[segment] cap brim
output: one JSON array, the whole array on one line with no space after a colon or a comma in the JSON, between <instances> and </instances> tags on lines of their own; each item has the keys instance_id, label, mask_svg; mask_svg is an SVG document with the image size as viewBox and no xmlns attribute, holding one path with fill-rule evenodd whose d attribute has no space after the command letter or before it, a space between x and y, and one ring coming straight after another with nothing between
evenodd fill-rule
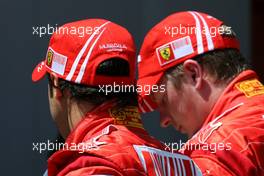
<instances>
[{"instance_id":1,"label":"cap brim","mask_svg":"<svg viewBox=\"0 0 264 176\"><path fill-rule=\"evenodd\" d=\"M39 63L35 68L32 73L32 81L35 82L36 82L40 80L44 77L47 72L46 68L45 61L43 61Z\"/></svg>"},{"instance_id":2,"label":"cap brim","mask_svg":"<svg viewBox=\"0 0 264 176\"><path fill-rule=\"evenodd\" d=\"M156 103L151 100L150 96L149 96L151 92L146 92L146 88L145 90L144 86L152 87L153 89L153 86L158 84L159 81L163 75L163 73L159 73L154 76L148 76L143 78L139 78L137 82L137 86L141 86L142 90L141 92L138 92L139 96L138 99L139 109L141 113L151 112L155 110L157 107ZM147 90L149 90L148 88Z\"/></svg>"},{"instance_id":3,"label":"cap brim","mask_svg":"<svg viewBox=\"0 0 264 176\"><path fill-rule=\"evenodd\" d=\"M153 87L153 86L158 84L159 81L163 75L163 73L158 73L160 74L157 74L153 76L149 76L141 78L139 78L137 82L137 86L141 86L142 88L142 92L139 92L139 95L142 97L144 97L148 95L149 93L150 92L145 92L144 86L148 86Z\"/></svg>"}]
</instances>

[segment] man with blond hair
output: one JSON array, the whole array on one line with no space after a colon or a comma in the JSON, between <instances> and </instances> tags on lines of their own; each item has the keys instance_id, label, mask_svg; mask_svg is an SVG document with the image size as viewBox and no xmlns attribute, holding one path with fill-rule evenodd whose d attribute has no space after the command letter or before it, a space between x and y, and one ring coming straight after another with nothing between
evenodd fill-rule
<instances>
[{"instance_id":1,"label":"man with blond hair","mask_svg":"<svg viewBox=\"0 0 264 176\"><path fill-rule=\"evenodd\" d=\"M149 96L143 92L141 93L139 106L142 112L147 112L156 109L160 110L160 125L164 127L171 125L180 132L187 134L190 138L188 142L182 147L182 152L190 156L202 171L203 175L231 175L235 176L252 175L264 175L264 155L263 151L264 147L264 85L259 81L255 72L251 70L245 59L240 52L238 39L232 29L221 21L207 14L193 11L186 11L173 14L169 16L152 28L145 38L140 51L139 62L139 77L138 86L151 85L165 85L165 91L154 92Z\"/></svg>"}]
</instances>

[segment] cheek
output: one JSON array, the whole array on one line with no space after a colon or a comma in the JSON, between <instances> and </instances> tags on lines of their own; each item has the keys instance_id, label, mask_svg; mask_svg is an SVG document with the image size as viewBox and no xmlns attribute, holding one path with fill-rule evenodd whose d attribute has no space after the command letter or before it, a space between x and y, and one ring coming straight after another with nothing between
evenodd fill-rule
<instances>
[{"instance_id":1,"label":"cheek","mask_svg":"<svg viewBox=\"0 0 264 176\"><path fill-rule=\"evenodd\" d=\"M171 92L170 89L167 93L167 103L166 101L167 110L170 114L172 116L176 116L178 114L179 110L179 97L176 92L177 91L172 90Z\"/></svg>"},{"instance_id":2,"label":"cheek","mask_svg":"<svg viewBox=\"0 0 264 176\"><path fill-rule=\"evenodd\" d=\"M184 129L188 135L188 136L192 136L196 128L197 124L197 114L195 110L196 108L195 99L195 95L190 94L192 93L186 94L185 92L185 97L182 97L182 104L181 108L182 116L182 124Z\"/></svg>"},{"instance_id":3,"label":"cheek","mask_svg":"<svg viewBox=\"0 0 264 176\"><path fill-rule=\"evenodd\" d=\"M192 110L192 108L189 103L191 98L189 97L183 97L183 94L178 93L175 91L168 91L168 100L167 105L168 103L168 109L170 113L171 116L173 117L174 121L183 124L189 122L191 119L190 114Z\"/></svg>"},{"instance_id":4,"label":"cheek","mask_svg":"<svg viewBox=\"0 0 264 176\"><path fill-rule=\"evenodd\" d=\"M58 112L58 108L56 108L56 103L55 103L53 98L49 97L49 102L50 112L52 117L55 122L56 120L56 119L58 115L57 116Z\"/></svg>"},{"instance_id":5,"label":"cheek","mask_svg":"<svg viewBox=\"0 0 264 176\"><path fill-rule=\"evenodd\" d=\"M51 90L49 86L48 88L48 92L50 112L52 117L55 122L57 122L58 121L61 114L62 114L61 109L60 105L59 107L59 102L55 96L54 95L54 91Z\"/></svg>"},{"instance_id":6,"label":"cheek","mask_svg":"<svg viewBox=\"0 0 264 176\"><path fill-rule=\"evenodd\" d=\"M170 103L174 102L175 99L177 99L177 95L175 91L173 90L168 90L167 93L167 97L168 103Z\"/></svg>"}]
</instances>

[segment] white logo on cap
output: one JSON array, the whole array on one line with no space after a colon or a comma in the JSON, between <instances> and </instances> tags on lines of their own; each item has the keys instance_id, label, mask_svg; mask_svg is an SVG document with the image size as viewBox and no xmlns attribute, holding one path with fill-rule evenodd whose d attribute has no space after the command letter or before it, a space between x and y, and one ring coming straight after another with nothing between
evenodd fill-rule
<instances>
[{"instance_id":1,"label":"white logo on cap","mask_svg":"<svg viewBox=\"0 0 264 176\"><path fill-rule=\"evenodd\" d=\"M158 57L160 65L163 66L172 62L179 59L191 54L195 52L194 51L190 37L191 36L187 36L182 38L181 38L161 46L156 49L156 53Z\"/></svg>"},{"instance_id":2,"label":"white logo on cap","mask_svg":"<svg viewBox=\"0 0 264 176\"><path fill-rule=\"evenodd\" d=\"M44 62L41 62L41 65L38 66L37 71L40 72L45 64Z\"/></svg>"},{"instance_id":3,"label":"white logo on cap","mask_svg":"<svg viewBox=\"0 0 264 176\"><path fill-rule=\"evenodd\" d=\"M105 43L107 44L103 44L99 45L99 49L106 49L107 52L114 51L123 51L123 49L127 49L127 46L125 44L115 43Z\"/></svg>"},{"instance_id":4,"label":"white logo on cap","mask_svg":"<svg viewBox=\"0 0 264 176\"><path fill-rule=\"evenodd\" d=\"M67 61L67 56L65 56L55 51L50 47L49 47L48 51L50 51L50 49L53 53L51 60L51 65L49 66L52 71L58 74L63 75L64 75L64 73Z\"/></svg>"}]
</instances>

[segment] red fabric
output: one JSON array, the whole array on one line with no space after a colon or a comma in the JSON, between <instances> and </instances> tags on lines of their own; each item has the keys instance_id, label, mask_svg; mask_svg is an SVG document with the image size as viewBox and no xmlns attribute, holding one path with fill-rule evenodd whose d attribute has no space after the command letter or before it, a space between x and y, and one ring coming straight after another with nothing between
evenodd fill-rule
<instances>
[{"instance_id":1,"label":"red fabric","mask_svg":"<svg viewBox=\"0 0 264 176\"><path fill-rule=\"evenodd\" d=\"M208 52L219 49L231 48L239 50L239 42L235 36L229 37L223 33L223 22L207 14L199 12L188 11L174 13L164 19L151 29L145 37L144 41L140 50L138 66L138 80L137 84L140 86L152 86L158 83L165 71L187 60L187 59L191 59ZM143 91L138 94L143 98L139 98L140 107L142 112L152 112L158 105L151 105L154 103L147 99L149 95ZM214 35L213 29L217 29L217 31ZM199 44L198 38L200 37L201 40ZM228 33L231 33L230 27ZM197 29L196 33L193 29ZM206 29L209 28L206 33Z\"/></svg>"},{"instance_id":2,"label":"red fabric","mask_svg":"<svg viewBox=\"0 0 264 176\"><path fill-rule=\"evenodd\" d=\"M181 154L176 155L169 152L161 151L166 148L162 143L161 143L148 135L146 131L143 129L137 107L127 107L126 110L118 111L114 109L114 102L109 102L97 108L86 116L69 136L66 141L67 145L84 143L89 144L90 148L85 148L88 150L60 150L51 156L48 161L48 174L49 176L96 175L112 175L117 176L121 175L136 176L156 175L156 172L163 173L186 172L186 175L197 175L198 169L195 173L195 167L190 158ZM178 161L182 161L183 165L173 168L175 167L172 163ZM146 171L139 157L141 155L146 166ZM180 166L181 171L177 170ZM166 155L170 157L163 157ZM153 162L155 159L156 163Z\"/></svg>"},{"instance_id":3,"label":"red fabric","mask_svg":"<svg viewBox=\"0 0 264 176\"><path fill-rule=\"evenodd\" d=\"M65 24L52 34L49 44L46 59L38 64L33 71L32 76L32 81L36 82L43 78L46 73L51 73L55 74L61 79L80 84L93 86L113 84L114 81L117 84L135 84L135 71L136 53L135 44L132 36L124 27L104 19L86 19ZM106 60L112 58L119 58L129 62L129 76L125 77L118 77L99 75L101 76L96 75L97 66ZM84 29L84 31L80 31L78 30Z\"/></svg>"},{"instance_id":4,"label":"red fabric","mask_svg":"<svg viewBox=\"0 0 264 176\"><path fill-rule=\"evenodd\" d=\"M204 122L202 129L197 132L188 142L183 148L181 152L190 156L202 171L204 175L234 175L232 176L264 175L264 92L264 88L258 80L255 72L249 70L242 73L231 82L219 99L211 112ZM212 147L208 150L204 150L201 146L213 146L220 143L223 145L216 150ZM194 145L200 145L200 148L193 148ZM245 89L244 90L238 89L239 86Z\"/></svg>"}]
</instances>

